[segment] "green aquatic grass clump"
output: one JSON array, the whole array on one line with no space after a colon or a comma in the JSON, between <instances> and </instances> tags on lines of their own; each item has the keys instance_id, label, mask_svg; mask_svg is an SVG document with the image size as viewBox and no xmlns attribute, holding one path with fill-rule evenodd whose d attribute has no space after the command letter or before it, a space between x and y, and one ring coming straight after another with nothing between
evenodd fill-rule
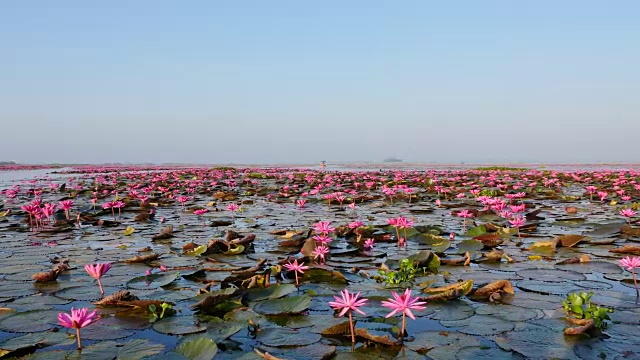
<instances>
[{"instance_id":1,"label":"green aquatic grass clump","mask_svg":"<svg viewBox=\"0 0 640 360\"><path fill-rule=\"evenodd\" d=\"M601 307L593 304L590 299L594 295L593 291L589 293L583 292L579 293L570 293L562 303L564 309L567 313L570 316L577 319L594 319L594 327L599 330L606 329L608 325L607 320L610 320L609 313L613 313L613 308Z\"/></svg>"},{"instance_id":2,"label":"green aquatic grass clump","mask_svg":"<svg viewBox=\"0 0 640 360\"><path fill-rule=\"evenodd\" d=\"M378 271L381 276L382 281L389 285L393 285L400 284L406 282L412 282L417 274L424 271L426 269L417 267L414 261L406 258L401 260L399 269L396 271L389 270L385 270L381 269Z\"/></svg>"}]
</instances>

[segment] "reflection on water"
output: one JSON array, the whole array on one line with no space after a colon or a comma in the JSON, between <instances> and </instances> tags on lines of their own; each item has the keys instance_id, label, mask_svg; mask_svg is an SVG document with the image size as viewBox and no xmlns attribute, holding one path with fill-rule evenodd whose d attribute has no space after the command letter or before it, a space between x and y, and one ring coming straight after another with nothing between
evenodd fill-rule
<instances>
[{"instance_id":1,"label":"reflection on water","mask_svg":"<svg viewBox=\"0 0 640 360\"><path fill-rule=\"evenodd\" d=\"M41 178L47 176L54 178L67 177L62 174L51 174L52 172L57 171L64 171L70 168L64 168L62 169L46 169L28 170L6 171L0 171L0 189L2 189L10 187L24 179L28 179Z\"/></svg>"}]
</instances>

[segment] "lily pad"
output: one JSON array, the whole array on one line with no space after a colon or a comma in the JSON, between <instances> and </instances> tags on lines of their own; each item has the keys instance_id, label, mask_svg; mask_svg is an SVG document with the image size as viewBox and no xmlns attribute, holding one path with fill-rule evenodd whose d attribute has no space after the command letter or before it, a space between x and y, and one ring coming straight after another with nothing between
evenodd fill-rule
<instances>
[{"instance_id":1,"label":"lily pad","mask_svg":"<svg viewBox=\"0 0 640 360\"><path fill-rule=\"evenodd\" d=\"M3 318L0 322L0 330L21 333L46 331L53 328L57 322L57 318L60 311L52 310L33 310L31 311L20 312Z\"/></svg>"},{"instance_id":2,"label":"lily pad","mask_svg":"<svg viewBox=\"0 0 640 360\"><path fill-rule=\"evenodd\" d=\"M460 252L470 252L477 251L481 250L484 246L482 242L481 242L477 240L471 239L469 240L465 240L460 242L457 246L457 250Z\"/></svg>"},{"instance_id":3,"label":"lily pad","mask_svg":"<svg viewBox=\"0 0 640 360\"><path fill-rule=\"evenodd\" d=\"M172 316L167 318L161 319L155 322L152 328L156 331L160 333L172 335L182 335L203 332L207 330L206 326L203 325L192 316Z\"/></svg>"},{"instance_id":4,"label":"lily pad","mask_svg":"<svg viewBox=\"0 0 640 360\"><path fill-rule=\"evenodd\" d=\"M301 296L293 296L277 299L268 300L257 303L254 307L254 311L260 314L271 315L298 314L308 309L311 304L311 298L305 294Z\"/></svg>"},{"instance_id":5,"label":"lily pad","mask_svg":"<svg viewBox=\"0 0 640 360\"><path fill-rule=\"evenodd\" d=\"M248 301L257 301L269 299L277 299L297 291L297 287L292 284L282 284L263 288L251 289L246 292L244 296Z\"/></svg>"},{"instance_id":6,"label":"lily pad","mask_svg":"<svg viewBox=\"0 0 640 360\"><path fill-rule=\"evenodd\" d=\"M183 356L188 359L193 360L209 360L214 358L218 350L216 342L208 337L201 336L194 339L190 339L182 342L176 347L175 352Z\"/></svg>"},{"instance_id":7,"label":"lily pad","mask_svg":"<svg viewBox=\"0 0 640 360\"><path fill-rule=\"evenodd\" d=\"M129 342L122 344L111 341L105 341L83 347L81 357L89 359L113 359L111 358L136 360L159 354L164 350L164 345L151 342L145 339L136 339Z\"/></svg>"},{"instance_id":8,"label":"lily pad","mask_svg":"<svg viewBox=\"0 0 640 360\"><path fill-rule=\"evenodd\" d=\"M480 346L480 341L475 337L457 332L439 331L432 330L432 331L419 332L413 335L414 341L406 343L407 348L420 352L428 351L435 348L447 346L447 350L450 350L449 354L454 355L457 348L468 346Z\"/></svg>"},{"instance_id":9,"label":"lily pad","mask_svg":"<svg viewBox=\"0 0 640 360\"><path fill-rule=\"evenodd\" d=\"M514 351L523 355L528 359L577 359L572 350L573 346L574 340L566 336L560 331L552 331L548 328L537 324L523 324L518 330L502 334L495 338L496 344L505 351Z\"/></svg>"},{"instance_id":10,"label":"lily pad","mask_svg":"<svg viewBox=\"0 0 640 360\"><path fill-rule=\"evenodd\" d=\"M347 284L348 282L344 275L341 272L322 268L312 268L305 271L300 282L320 283L343 284Z\"/></svg>"},{"instance_id":11,"label":"lily pad","mask_svg":"<svg viewBox=\"0 0 640 360\"><path fill-rule=\"evenodd\" d=\"M484 360L482 359L491 360L523 360L526 358L518 353L510 352L497 348L489 348L478 346L471 347L465 347L460 349L456 354L456 359L465 359Z\"/></svg>"},{"instance_id":12,"label":"lily pad","mask_svg":"<svg viewBox=\"0 0 640 360\"><path fill-rule=\"evenodd\" d=\"M480 315L489 315L498 317L509 321L518 322L524 322L538 317L539 313L532 309L527 309L510 305L503 304L501 305L486 305L480 306L475 309L476 313Z\"/></svg>"},{"instance_id":13,"label":"lily pad","mask_svg":"<svg viewBox=\"0 0 640 360\"><path fill-rule=\"evenodd\" d=\"M419 234L414 240L422 244L428 245L430 248L430 250L436 253L442 253L446 250L451 246L451 242L447 239L443 237L435 235L429 234Z\"/></svg>"},{"instance_id":14,"label":"lily pad","mask_svg":"<svg viewBox=\"0 0 640 360\"><path fill-rule=\"evenodd\" d=\"M134 289L154 289L168 285L180 277L180 272L169 272L167 273L159 273L153 274L146 276L142 276L136 277L132 279L126 283L127 288Z\"/></svg>"},{"instance_id":15,"label":"lily pad","mask_svg":"<svg viewBox=\"0 0 640 360\"><path fill-rule=\"evenodd\" d=\"M0 357L11 357L13 353L23 352L42 348L55 345L69 345L75 343L75 339L69 337L66 333L39 332L35 333L29 334L16 337L0 342Z\"/></svg>"},{"instance_id":16,"label":"lily pad","mask_svg":"<svg viewBox=\"0 0 640 360\"><path fill-rule=\"evenodd\" d=\"M449 321L441 320L440 322L443 326L459 328L457 330L465 334L485 336L490 335L495 335L510 331L514 329L515 325L513 322L492 316L482 315L474 315L466 319Z\"/></svg>"},{"instance_id":17,"label":"lily pad","mask_svg":"<svg viewBox=\"0 0 640 360\"><path fill-rule=\"evenodd\" d=\"M256 339L267 346L280 347L291 347L308 345L320 341L322 335L313 333L286 328L274 328L259 332Z\"/></svg>"},{"instance_id":18,"label":"lily pad","mask_svg":"<svg viewBox=\"0 0 640 360\"><path fill-rule=\"evenodd\" d=\"M586 280L586 277L582 273L578 272L565 270L543 269L525 269L517 272L517 276L518 275L524 278L536 280L541 281L546 281L555 282L567 280Z\"/></svg>"},{"instance_id":19,"label":"lily pad","mask_svg":"<svg viewBox=\"0 0 640 360\"><path fill-rule=\"evenodd\" d=\"M441 304L436 305L435 308L436 313L429 317L435 320L461 320L470 317L474 314L474 310L472 306L462 301L456 300L458 301L448 301ZM434 308L434 305L430 305L426 308Z\"/></svg>"},{"instance_id":20,"label":"lily pad","mask_svg":"<svg viewBox=\"0 0 640 360\"><path fill-rule=\"evenodd\" d=\"M480 225L475 227L474 227L467 230L467 231L464 235L468 237L474 237L482 235L486 233L487 231L485 225Z\"/></svg>"}]
</instances>

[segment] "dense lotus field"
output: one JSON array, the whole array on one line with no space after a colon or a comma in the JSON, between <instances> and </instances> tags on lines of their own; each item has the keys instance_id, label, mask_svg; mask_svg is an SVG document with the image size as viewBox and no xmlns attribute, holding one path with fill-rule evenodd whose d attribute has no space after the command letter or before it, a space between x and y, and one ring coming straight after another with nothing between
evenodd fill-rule
<instances>
[{"instance_id":1,"label":"dense lotus field","mask_svg":"<svg viewBox=\"0 0 640 360\"><path fill-rule=\"evenodd\" d=\"M640 313L634 280L640 256L640 229L637 212L640 195L640 170L595 170L591 171L507 169L344 171L263 168L111 169L84 167L30 179L0 183L0 358L51 359L318 359L374 359L399 357L413 359L621 359L640 358L638 331Z\"/></svg>"}]
</instances>

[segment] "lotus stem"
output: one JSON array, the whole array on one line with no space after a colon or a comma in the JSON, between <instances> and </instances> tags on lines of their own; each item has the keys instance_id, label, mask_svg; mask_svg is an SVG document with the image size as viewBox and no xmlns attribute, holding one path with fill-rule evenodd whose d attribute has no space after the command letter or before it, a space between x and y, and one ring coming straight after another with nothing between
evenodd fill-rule
<instances>
[{"instance_id":1,"label":"lotus stem","mask_svg":"<svg viewBox=\"0 0 640 360\"><path fill-rule=\"evenodd\" d=\"M101 279L99 278L97 279L101 293L101 294L104 298L104 291L103 286L101 282Z\"/></svg>"},{"instance_id":2,"label":"lotus stem","mask_svg":"<svg viewBox=\"0 0 640 360\"><path fill-rule=\"evenodd\" d=\"M352 312L350 309L349 313L349 317L350 327L351 332L352 344L355 344L355 336L354 325L352 316Z\"/></svg>"},{"instance_id":3,"label":"lotus stem","mask_svg":"<svg viewBox=\"0 0 640 360\"><path fill-rule=\"evenodd\" d=\"M406 321L406 316L405 312L403 312L402 317L402 325L401 329L400 338L401 343L403 343L405 331Z\"/></svg>"},{"instance_id":4,"label":"lotus stem","mask_svg":"<svg viewBox=\"0 0 640 360\"><path fill-rule=\"evenodd\" d=\"M77 338L78 350L81 350L82 348L81 341L80 328L76 328L76 336Z\"/></svg>"}]
</instances>

